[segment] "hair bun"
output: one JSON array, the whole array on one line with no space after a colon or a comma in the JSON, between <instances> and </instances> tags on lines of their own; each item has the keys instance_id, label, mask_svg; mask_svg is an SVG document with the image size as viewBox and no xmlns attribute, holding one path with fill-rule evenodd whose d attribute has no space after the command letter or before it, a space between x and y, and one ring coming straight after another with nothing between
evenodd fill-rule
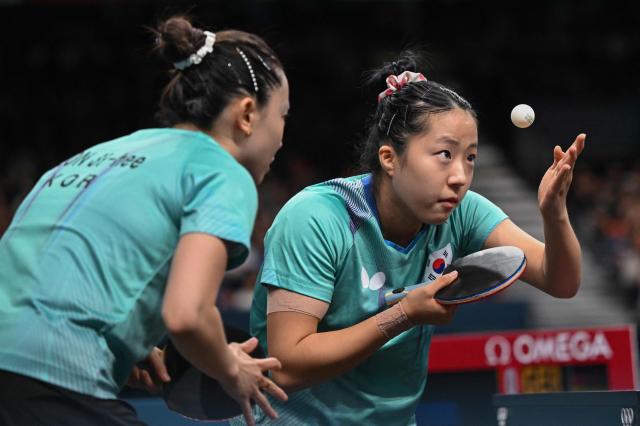
<instances>
[{"instance_id":1,"label":"hair bun","mask_svg":"<svg viewBox=\"0 0 640 426\"><path fill-rule=\"evenodd\" d=\"M205 36L203 31L197 28L193 27L189 19L183 16L174 16L159 24L155 30L156 36L157 51L161 57L171 63L175 63L184 59L196 51L203 44Z\"/></svg>"},{"instance_id":2,"label":"hair bun","mask_svg":"<svg viewBox=\"0 0 640 426\"><path fill-rule=\"evenodd\" d=\"M386 87L386 80L389 75L400 75L403 71L420 72L419 66L423 61L423 54L412 50L405 50L394 60L386 63L380 68L372 70L370 73L366 83L369 87L372 93L378 93L382 88Z\"/></svg>"}]
</instances>

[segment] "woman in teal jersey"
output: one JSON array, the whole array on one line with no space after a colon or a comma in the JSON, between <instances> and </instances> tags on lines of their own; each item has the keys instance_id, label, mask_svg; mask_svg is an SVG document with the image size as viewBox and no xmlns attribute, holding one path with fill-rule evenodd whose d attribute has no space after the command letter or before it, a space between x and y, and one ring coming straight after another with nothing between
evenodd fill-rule
<instances>
[{"instance_id":1,"label":"woman in teal jersey","mask_svg":"<svg viewBox=\"0 0 640 426\"><path fill-rule=\"evenodd\" d=\"M257 346L257 340L227 344L215 300L225 270L245 261L257 207L256 184L261 182L282 143L284 124L289 106L288 83L280 61L270 47L257 35L231 30L214 33L193 27L185 17L173 17L161 23L156 30L156 51L172 65L171 80L163 90L158 115L165 128L147 129L89 148L46 173L23 202L0 243L0 423L4 425L118 425L141 424L132 408L115 398L129 377L153 388L152 374L133 367L148 354L162 381L170 380L153 345L167 332L179 351L195 366L218 381L243 408L247 422L252 423L251 399L270 414L276 416L262 390L281 400L287 395L262 372L280 366L276 358L254 359L247 355Z\"/></svg>"},{"instance_id":2,"label":"woman in teal jersey","mask_svg":"<svg viewBox=\"0 0 640 426\"><path fill-rule=\"evenodd\" d=\"M544 244L527 234L486 198L470 190L478 148L477 117L470 104L457 93L415 72L418 56L409 52L375 72L372 81L381 91L362 152L362 162L370 173L343 179L334 179L305 189L290 200L279 213L265 238L265 258L255 291L251 315L252 332L269 353L282 361L282 368L273 372L274 381L290 392L287 404L274 403L280 414L277 424L334 425L386 424L405 425L415 424L415 411L426 382L427 356L433 325L450 322L456 307L441 305L433 297L437 291L455 280L455 273L442 276L443 268L455 259L485 248L506 245L520 246L528 258L528 266L521 279L554 297L569 298L576 294L580 284L581 250L569 221L565 202L574 164L584 145L585 136L580 134L566 152L555 147L553 163L541 180L538 195L540 211L544 222ZM404 300L386 309L384 296L385 292L429 280L433 283L410 292ZM259 423L272 423L257 409Z\"/></svg>"}]
</instances>

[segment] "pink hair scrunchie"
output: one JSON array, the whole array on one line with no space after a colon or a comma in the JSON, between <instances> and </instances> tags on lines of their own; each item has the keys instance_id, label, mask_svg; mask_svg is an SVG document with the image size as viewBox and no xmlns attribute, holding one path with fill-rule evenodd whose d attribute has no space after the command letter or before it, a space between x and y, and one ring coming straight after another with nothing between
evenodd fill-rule
<instances>
[{"instance_id":1,"label":"pink hair scrunchie","mask_svg":"<svg viewBox=\"0 0 640 426\"><path fill-rule=\"evenodd\" d=\"M380 102L386 97L393 94L397 91L401 89L410 83L422 81L427 81L426 77L422 73L418 73L409 71L403 71L399 76L394 75L390 75L386 78L387 88L378 95L378 102Z\"/></svg>"}]
</instances>

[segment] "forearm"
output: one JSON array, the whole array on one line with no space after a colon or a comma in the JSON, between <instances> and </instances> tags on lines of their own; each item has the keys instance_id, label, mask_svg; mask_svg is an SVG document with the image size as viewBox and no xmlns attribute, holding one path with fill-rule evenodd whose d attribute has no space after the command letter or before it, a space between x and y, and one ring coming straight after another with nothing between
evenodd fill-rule
<instances>
[{"instance_id":1,"label":"forearm","mask_svg":"<svg viewBox=\"0 0 640 426\"><path fill-rule=\"evenodd\" d=\"M292 389L306 387L329 380L350 371L369 357L389 340L418 324L446 324L452 320L456 307L443 305L435 300L434 296L439 290L453 282L457 277L456 271L444 275L428 286L423 286L410 291L401 301L390 307L357 324L343 329L317 333L318 318L296 312L276 312L267 316L267 336L269 353L282 361L282 370L273 372L273 378L280 386Z\"/></svg>"},{"instance_id":2,"label":"forearm","mask_svg":"<svg viewBox=\"0 0 640 426\"><path fill-rule=\"evenodd\" d=\"M195 367L209 376L218 379L232 375L236 367L232 353L228 347L221 317L219 311L215 306L211 306L202 312L192 325L168 331L176 347L185 358L191 362Z\"/></svg>"},{"instance_id":3,"label":"forearm","mask_svg":"<svg viewBox=\"0 0 640 426\"><path fill-rule=\"evenodd\" d=\"M273 371L273 379L282 386L289 389L297 389L306 387L332 379L351 370L378 350L389 338L383 334L379 326L379 318L373 316L353 326L340 330L310 334L298 341L286 346L288 350L274 353L270 348L270 354L279 358L282 362L283 368L279 371Z\"/></svg>"},{"instance_id":4,"label":"forearm","mask_svg":"<svg viewBox=\"0 0 640 426\"><path fill-rule=\"evenodd\" d=\"M567 215L563 215L562 220L544 220L545 247L542 268L546 292L556 297L566 298L573 297L579 289L581 278L581 248Z\"/></svg>"},{"instance_id":5,"label":"forearm","mask_svg":"<svg viewBox=\"0 0 640 426\"><path fill-rule=\"evenodd\" d=\"M191 233L181 237L176 249L163 302L162 316L168 332L180 353L197 368L206 374L217 379L234 374L235 360L227 344L220 313L215 305L216 296L227 265L227 253L224 241L207 234Z\"/></svg>"}]
</instances>

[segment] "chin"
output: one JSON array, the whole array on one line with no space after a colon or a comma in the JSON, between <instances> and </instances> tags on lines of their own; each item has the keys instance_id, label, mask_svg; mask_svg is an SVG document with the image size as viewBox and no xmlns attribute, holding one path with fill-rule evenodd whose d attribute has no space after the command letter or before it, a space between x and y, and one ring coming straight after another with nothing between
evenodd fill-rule
<instances>
[{"instance_id":1,"label":"chin","mask_svg":"<svg viewBox=\"0 0 640 426\"><path fill-rule=\"evenodd\" d=\"M257 185L261 184L264 180L267 174L268 174L270 170L268 167L267 169L258 174L254 176L254 179Z\"/></svg>"},{"instance_id":2,"label":"chin","mask_svg":"<svg viewBox=\"0 0 640 426\"><path fill-rule=\"evenodd\" d=\"M448 216L440 219L433 219L428 221L424 221L424 223L431 225L440 225L444 223L445 223L448 218Z\"/></svg>"},{"instance_id":3,"label":"chin","mask_svg":"<svg viewBox=\"0 0 640 426\"><path fill-rule=\"evenodd\" d=\"M451 212L442 212L438 213L434 213L418 218L423 223L431 225L440 225L447 221L451 214Z\"/></svg>"}]
</instances>

